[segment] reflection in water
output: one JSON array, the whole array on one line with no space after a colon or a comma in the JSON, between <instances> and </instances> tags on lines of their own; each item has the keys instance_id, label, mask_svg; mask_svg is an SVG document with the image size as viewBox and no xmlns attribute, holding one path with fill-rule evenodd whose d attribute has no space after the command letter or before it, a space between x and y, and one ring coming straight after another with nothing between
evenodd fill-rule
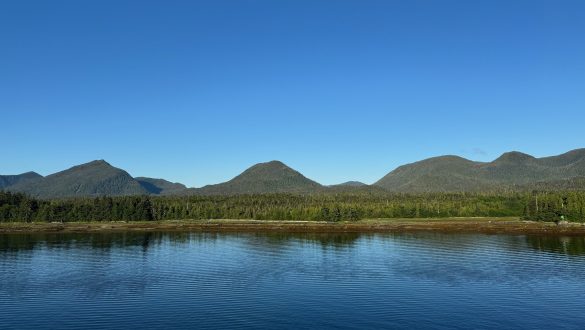
<instances>
[{"instance_id":1,"label":"reflection in water","mask_svg":"<svg viewBox=\"0 0 585 330\"><path fill-rule=\"evenodd\" d=\"M585 315L580 312L585 302L585 247L584 237L564 237L407 233L401 234L259 233L115 232L79 234L68 233L0 235L0 317L3 329L98 328L104 329L137 327L146 328L372 328L549 328L553 327L578 328L585 323Z\"/></svg>"},{"instance_id":2,"label":"reflection in water","mask_svg":"<svg viewBox=\"0 0 585 330\"><path fill-rule=\"evenodd\" d=\"M338 248L351 247L361 237L368 236L355 233L264 233L252 234L246 233L242 234L234 233L227 234L215 233L163 232L113 232L111 233L44 233L10 234L0 236L0 251L20 251L33 250L38 247L43 248L63 248L68 249L80 246L89 246L95 249L107 251L115 248L119 248L140 246L146 253L151 246L157 246L164 242L176 245L185 244L190 242L211 241L227 235L242 238L253 238L256 245L260 240L264 244L273 248L285 247L292 242L301 242L320 245L325 248Z\"/></svg>"},{"instance_id":3,"label":"reflection in water","mask_svg":"<svg viewBox=\"0 0 585 330\"><path fill-rule=\"evenodd\" d=\"M435 247L441 250L468 250L477 248L479 235L447 235L440 233L390 233L386 234L358 233L288 233L284 232L266 233L202 233L180 232L118 232L106 233L25 233L0 235L0 252L14 252L32 250L36 248L49 249L53 248L72 249L81 246L89 246L93 249L107 251L117 248L132 247L140 246L145 253L152 246L158 246L165 242L176 246L193 242L208 242L227 237L236 237L244 241L248 240L255 245L261 244L272 249L285 248L293 243L307 244L312 245L316 244L324 248L332 248L336 249L351 248L360 240L368 240L378 237L384 237L406 241L413 241L420 242L423 237L425 245ZM585 255L585 237L579 236L531 236L500 236L508 242L508 248L521 249L525 246L535 249L539 251L570 255Z\"/></svg>"},{"instance_id":4,"label":"reflection in water","mask_svg":"<svg viewBox=\"0 0 585 330\"><path fill-rule=\"evenodd\" d=\"M170 238L167 234L159 232L116 232L112 233L41 233L11 234L1 235L0 246L0 251L19 251L32 250L38 247L51 249L52 248L70 249L80 246L89 246L94 249L103 250L109 250L113 248L117 248L137 246L142 246L146 251L151 244L159 244L164 239ZM178 235L176 239L180 239Z\"/></svg>"},{"instance_id":5,"label":"reflection in water","mask_svg":"<svg viewBox=\"0 0 585 330\"><path fill-rule=\"evenodd\" d=\"M274 233L260 233L254 234L254 241L263 241L266 245L270 245L274 248L285 247L295 242L298 242L306 244L317 244L324 248L335 248L333 249L347 248L353 246L362 235L358 233L287 233L278 232Z\"/></svg>"},{"instance_id":6,"label":"reflection in water","mask_svg":"<svg viewBox=\"0 0 585 330\"><path fill-rule=\"evenodd\" d=\"M526 241L530 247L540 251L556 253L576 256L585 255L585 237L575 236L527 236Z\"/></svg>"}]
</instances>

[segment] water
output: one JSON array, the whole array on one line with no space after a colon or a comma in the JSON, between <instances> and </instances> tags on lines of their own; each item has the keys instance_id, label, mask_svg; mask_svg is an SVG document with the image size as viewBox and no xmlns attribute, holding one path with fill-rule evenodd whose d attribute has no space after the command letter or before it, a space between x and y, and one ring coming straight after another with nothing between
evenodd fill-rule
<instances>
[{"instance_id":1,"label":"water","mask_svg":"<svg viewBox=\"0 0 585 330\"><path fill-rule=\"evenodd\" d=\"M502 236L423 233L409 234L289 234L130 233L108 234L56 234L0 235L0 329L145 328L319 328L376 329L383 328L538 329L556 328L577 329L585 326L585 237Z\"/></svg>"}]
</instances>

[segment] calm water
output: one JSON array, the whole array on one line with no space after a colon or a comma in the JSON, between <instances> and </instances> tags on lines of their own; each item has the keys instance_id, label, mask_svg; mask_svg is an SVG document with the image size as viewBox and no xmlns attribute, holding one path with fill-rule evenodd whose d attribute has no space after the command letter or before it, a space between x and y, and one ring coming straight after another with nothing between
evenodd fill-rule
<instances>
[{"instance_id":1,"label":"calm water","mask_svg":"<svg viewBox=\"0 0 585 330\"><path fill-rule=\"evenodd\" d=\"M585 328L585 237L576 238L442 234L427 233L391 235L379 234L213 234L190 233L120 233L100 234L0 235L0 329L105 328L271 328L489 328L493 329L512 328Z\"/></svg>"}]
</instances>

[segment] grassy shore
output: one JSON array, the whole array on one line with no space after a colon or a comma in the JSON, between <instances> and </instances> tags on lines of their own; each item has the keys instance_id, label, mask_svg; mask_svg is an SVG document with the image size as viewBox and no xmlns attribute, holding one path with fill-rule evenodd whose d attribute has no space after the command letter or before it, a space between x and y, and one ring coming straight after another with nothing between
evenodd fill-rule
<instances>
[{"instance_id":1,"label":"grassy shore","mask_svg":"<svg viewBox=\"0 0 585 330\"><path fill-rule=\"evenodd\" d=\"M55 232L97 232L120 231L188 231L211 232L403 232L424 231L501 234L550 234L573 235L585 235L585 225L573 223L563 225L547 222L524 221L518 218L433 218L431 219L367 219L354 222L339 222L289 221L245 220L226 219L218 220L191 220L148 222L81 222L59 223L27 223L17 222L0 224L0 233Z\"/></svg>"}]
</instances>

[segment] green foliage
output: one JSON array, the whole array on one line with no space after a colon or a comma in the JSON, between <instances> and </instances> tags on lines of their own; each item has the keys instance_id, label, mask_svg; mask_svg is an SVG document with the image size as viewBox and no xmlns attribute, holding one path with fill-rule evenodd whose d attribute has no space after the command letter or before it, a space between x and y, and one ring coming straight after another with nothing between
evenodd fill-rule
<instances>
[{"instance_id":1,"label":"green foliage","mask_svg":"<svg viewBox=\"0 0 585 330\"><path fill-rule=\"evenodd\" d=\"M585 192L573 191L572 192L506 193L432 193L410 194L389 193L385 194L351 193L329 194L278 194L215 196L182 196L154 197L145 195L137 196L102 197L53 200L37 200L20 193L0 192L0 221L49 221L118 221L200 219L232 219L338 221L355 221L366 218L421 218L522 216L527 219L546 221L558 221L562 217L569 221L584 221L585 201Z\"/></svg>"},{"instance_id":2,"label":"green foliage","mask_svg":"<svg viewBox=\"0 0 585 330\"><path fill-rule=\"evenodd\" d=\"M585 222L585 192L579 191L568 191L564 192L533 192L525 204L524 219L543 221L551 221L558 222L564 220L574 222Z\"/></svg>"},{"instance_id":3,"label":"green foliage","mask_svg":"<svg viewBox=\"0 0 585 330\"><path fill-rule=\"evenodd\" d=\"M0 192L0 221L27 221L67 222L74 221L125 221L154 220L152 203L149 196L111 197L87 198L64 200L57 200L45 201L33 199L21 193Z\"/></svg>"}]
</instances>

